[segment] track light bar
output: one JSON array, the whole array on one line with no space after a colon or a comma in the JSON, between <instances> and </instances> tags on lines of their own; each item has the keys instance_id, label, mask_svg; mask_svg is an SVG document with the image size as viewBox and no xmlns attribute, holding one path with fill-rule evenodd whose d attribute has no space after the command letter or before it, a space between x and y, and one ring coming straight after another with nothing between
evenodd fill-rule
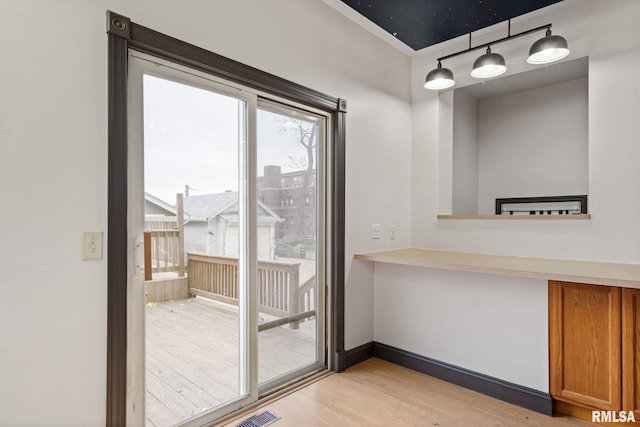
<instances>
[{"instance_id":1,"label":"track light bar","mask_svg":"<svg viewBox=\"0 0 640 427\"><path fill-rule=\"evenodd\" d=\"M471 47L471 33L469 33L469 48L438 58L438 67L427 74L424 88L435 90L444 89L453 86L455 82L452 71L442 67L442 61L480 49L486 48L486 53L478 58L474 62L471 76L478 78L488 78L495 77L507 71L504 58L499 54L491 52L491 46L516 38L546 29L545 37L538 40L531 46L527 62L533 64L544 64L556 61L566 57L569 53L567 42L563 37L551 34L552 24L547 24L511 35L511 23L509 18L508 23L508 36L473 47Z\"/></svg>"},{"instance_id":2,"label":"track light bar","mask_svg":"<svg viewBox=\"0 0 640 427\"><path fill-rule=\"evenodd\" d=\"M438 58L437 61L439 62L470 52L480 49L486 48L490 46L536 32L545 29L550 30L553 24L547 24L542 26L541 26L528 30L512 35L508 34L508 36L503 38L499 39L486 43L473 47L451 54ZM469 33L469 44L471 44L471 33ZM509 22L509 27L508 31L510 34L510 19Z\"/></svg>"}]
</instances>

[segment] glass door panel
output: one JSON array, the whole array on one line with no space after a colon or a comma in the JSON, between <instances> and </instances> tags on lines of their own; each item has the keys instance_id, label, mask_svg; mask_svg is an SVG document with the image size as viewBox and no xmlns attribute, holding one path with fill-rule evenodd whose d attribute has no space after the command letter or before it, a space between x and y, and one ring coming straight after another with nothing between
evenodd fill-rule
<instances>
[{"instance_id":1,"label":"glass door panel","mask_svg":"<svg viewBox=\"0 0 640 427\"><path fill-rule=\"evenodd\" d=\"M322 305L318 308L318 291L322 282L319 267L323 259L318 247L318 212L323 203L318 190L318 164L321 151L324 126L324 118L288 107L262 102L259 106L257 118L257 173L256 184L258 199L257 231L258 273L257 281L258 305L258 376L262 389L288 381L292 375L300 375L300 370L316 368L324 362L324 326Z\"/></svg>"},{"instance_id":2,"label":"glass door panel","mask_svg":"<svg viewBox=\"0 0 640 427\"><path fill-rule=\"evenodd\" d=\"M245 235L246 215L245 191L241 177L244 162L246 102L227 95L164 77L143 74L144 182L145 292L145 393L147 426L165 426L179 423L247 395L247 333L242 328L247 324L241 318L246 312L245 274L247 266L242 239Z\"/></svg>"}]
</instances>

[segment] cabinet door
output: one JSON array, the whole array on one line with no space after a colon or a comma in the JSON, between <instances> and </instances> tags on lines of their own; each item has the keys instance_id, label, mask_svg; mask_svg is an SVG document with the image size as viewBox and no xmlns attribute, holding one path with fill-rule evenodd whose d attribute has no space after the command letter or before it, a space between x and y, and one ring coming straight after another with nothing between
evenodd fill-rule
<instances>
[{"instance_id":1,"label":"cabinet door","mask_svg":"<svg viewBox=\"0 0 640 427\"><path fill-rule=\"evenodd\" d=\"M621 388L621 323L621 305L620 288L564 282L549 281L550 320L550 392L555 399L589 409L610 410L620 410Z\"/></svg>"},{"instance_id":2,"label":"cabinet door","mask_svg":"<svg viewBox=\"0 0 640 427\"><path fill-rule=\"evenodd\" d=\"M622 352L623 388L623 410L629 411L634 409L635 413L635 419L640 421L640 289L628 289L624 288L622 296Z\"/></svg>"}]
</instances>

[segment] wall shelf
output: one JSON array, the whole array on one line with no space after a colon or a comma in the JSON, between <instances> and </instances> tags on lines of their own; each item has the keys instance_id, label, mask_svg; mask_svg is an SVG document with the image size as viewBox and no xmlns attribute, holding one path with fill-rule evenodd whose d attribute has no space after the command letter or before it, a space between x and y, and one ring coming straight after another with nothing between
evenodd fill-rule
<instances>
[{"instance_id":1,"label":"wall shelf","mask_svg":"<svg viewBox=\"0 0 640 427\"><path fill-rule=\"evenodd\" d=\"M591 218L590 214L560 215L555 214L553 215L462 215L438 214L436 218L446 220L587 220Z\"/></svg>"},{"instance_id":2,"label":"wall shelf","mask_svg":"<svg viewBox=\"0 0 640 427\"><path fill-rule=\"evenodd\" d=\"M554 280L640 289L640 264L628 264L541 258L469 253L416 248L406 248L387 251L356 254L354 259L411 266L474 272L549 280Z\"/></svg>"}]
</instances>

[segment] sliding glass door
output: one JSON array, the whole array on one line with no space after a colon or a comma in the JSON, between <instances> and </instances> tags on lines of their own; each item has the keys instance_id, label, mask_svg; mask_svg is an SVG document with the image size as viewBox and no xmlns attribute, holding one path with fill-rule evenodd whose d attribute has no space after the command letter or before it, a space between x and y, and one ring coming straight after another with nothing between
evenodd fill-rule
<instances>
[{"instance_id":1,"label":"sliding glass door","mask_svg":"<svg viewBox=\"0 0 640 427\"><path fill-rule=\"evenodd\" d=\"M318 301L324 301L324 247L323 243L324 215L319 214L324 211L324 175L320 166L324 164L325 118L297 108L260 99L257 117L257 178L256 185L258 196L258 296L259 326L258 340L259 378L261 389L268 389L279 385L289 377L300 375L301 371L315 369L324 359L324 310L317 307ZM276 278L281 278L283 283L277 283Z\"/></svg>"},{"instance_id":2,"label":"sliding glass door","mask_svg":"<svg viewBox=\"0 0 640 427\"><path fill-rule=\"evenodd\" d=\"M129 421L149 426L172 425L202 425L258 400L261 395L326 366L324 296L324 209L325 116L292 104L263 98L261 94L196 71L132 51L129 62L129 102L128 233L131 247L128 277L128 335Z\"/></svg>"}]
</instances>

